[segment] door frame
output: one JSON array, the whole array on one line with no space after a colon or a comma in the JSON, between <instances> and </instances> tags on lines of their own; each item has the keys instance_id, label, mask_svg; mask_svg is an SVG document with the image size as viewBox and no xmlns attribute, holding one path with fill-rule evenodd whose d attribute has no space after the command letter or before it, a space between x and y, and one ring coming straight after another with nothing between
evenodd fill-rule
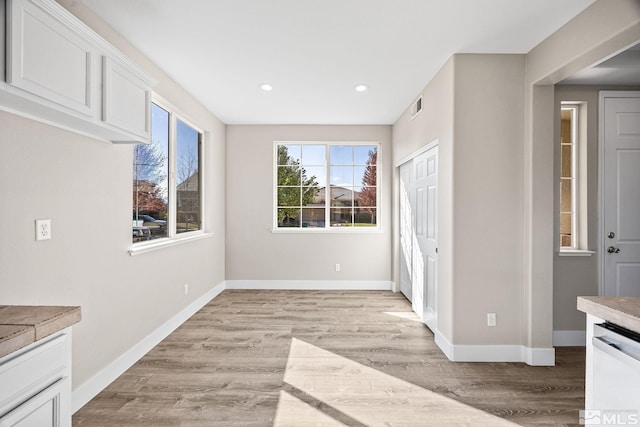
<instances>
[{"instance_id":1,"label":"door frame","mask_svg":"<svg viewBox=\"0 0 640 427\"><path fill-rule=\"evenodd\" d=\"M601 296L605 295L605 252L604 248L606 244L605 239L605 224L604 211L605 207L604 186L604 160L605 149L604 122L605 118L604 109L605 98L640 98L640 91L616 91L604 90L599 92L598 105L598 234L597 238L598 246L597 250L598 258L598 294Z\"/></svg>"}]
</instances>

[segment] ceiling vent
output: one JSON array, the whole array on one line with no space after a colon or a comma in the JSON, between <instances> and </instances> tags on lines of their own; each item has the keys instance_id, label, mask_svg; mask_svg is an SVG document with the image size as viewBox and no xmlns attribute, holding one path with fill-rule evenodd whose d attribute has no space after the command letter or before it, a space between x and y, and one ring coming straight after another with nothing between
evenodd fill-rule
<instances>
[{"instance_id":1,"label":"ceiling vent","mask_svg":"<svg viewBox=\"0 0 640 427\"><path fill-rule=\"evenodd\" d=\"M422 110L422 96L421 94L413 104L412 103L411 110L411 120L413 120Z\"/></svg>"}]
</instances>

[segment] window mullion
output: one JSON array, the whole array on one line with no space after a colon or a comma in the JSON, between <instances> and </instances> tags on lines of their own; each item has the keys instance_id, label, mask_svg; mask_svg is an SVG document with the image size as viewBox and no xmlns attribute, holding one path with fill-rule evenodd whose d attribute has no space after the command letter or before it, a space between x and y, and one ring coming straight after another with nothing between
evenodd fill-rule
<instances>
[{"instance_id":1,"label":"window mullion","mask_svg":"<svg viewBox=\"0 0 640 427\"><path fill-rule=\"evenodd\" d=\"M325 229L330 228L331 214L331 184L330 186L331 178L330 172L331 164L330 151L331 145L327 143L325 147L326 153L326 166L325 164L326 170L325 199Z\"/></svg>"},{"instance_id":2,"label":"window mullion","mask_svg":"<svg viewBox=\"0 0 640 427\"><path fill-rule=\"evenodd\" d=\"M176 131L177 125L175 113L171 113L170 116L169 143L169 219L169 237L174 238L176 235L176 226L177 222L176 220L177 212L176 199L177 195L176 184L176 157L177 153L176 146L176 141L177 135Z\"/></svg>"}]
</instances>

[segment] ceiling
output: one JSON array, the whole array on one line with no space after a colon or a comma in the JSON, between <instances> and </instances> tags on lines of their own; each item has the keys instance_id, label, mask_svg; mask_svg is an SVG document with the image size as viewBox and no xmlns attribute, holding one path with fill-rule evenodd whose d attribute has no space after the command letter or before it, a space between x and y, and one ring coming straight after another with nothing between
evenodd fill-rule
<instances>
[{"instance_id":1,"label":"ceiling","mask_svg":"<svg viewBox=\"0 0 640 427\"><path fill-rule=\"evenodd\" d=\"M564 80L559 84L602 85L640 85L640 43L624 51L601 63L578 72L571 77Z\"/></svg>"},{"instance_id":2,"label":"ceiling","mask_svg":"<svg viewBox=\"0 0 640 427\"><path fill-rule=\"evenodd\" d=\"M586 0L224 0L83 0L83 2L167 73L226 124L393 124L447 60L455 53L526 53L595 0ZM358 93L354 88L358 84L367 84L368 90ZM262 83L270 83L274 89L268 92L259 88Z\"/></svg>"}]
</instances>

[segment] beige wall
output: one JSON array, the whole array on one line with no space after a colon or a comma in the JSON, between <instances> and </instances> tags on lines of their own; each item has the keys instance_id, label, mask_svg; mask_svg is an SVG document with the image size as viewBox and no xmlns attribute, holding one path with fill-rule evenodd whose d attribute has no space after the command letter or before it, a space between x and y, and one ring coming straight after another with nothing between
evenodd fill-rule
<instances>
[{"instance_id":1,"label":"beige wall","mask_svg":"<svg viewBox=\"0 0 640 427\"><path fill-rule=\"evenodd\" d=\"M214 237L132 257L127 252L131 245L131 218L132 146L105 143L0 111L0 141L3 151L0 161L0 192L4 205L0 212L0 300L3 304L52 305L80 305L84 319L73 329L73 389L85 382L199 297L224 280L224 219L225 139L224 126L169 78L101 22L78 1L59 1L160 81L155 91L182 110L200 127L209 133L204 162L207 168L205 179L207 215L204 222L206 230L214 233ZM53 240L35 243L34 220L38 218L51 218ZM185 282L190 286L189 296L182 295Z\"/></svg>"},{"instance_id":2,"label":"beige wall","mask_svg":"<svg viewBox=\"0 0 640 427\"><path fill-rule=\"evenodd\" d=\"M227 130L227 208L226 280L328 280L391 281L391 276L391 130L391 126L244 126L228 125ZM362 233L272 233L273 209L273 159L274 141L372 141L381 143L380 166L380 221L382 232ZM333 266L337 263L341 264L341 271L336 273Z\"/></svg>"},{"instance_id":3,"label":"beige wall","mask_svg":"<svg viewBox=\"0 0 640 427\"><path fill-rule=\"evenodd\" d=\"M453 344L522 344L522 257L523 202L522 179L523 153L522 149L525 55L455 55L454 104L454 221L453 225L454 245L454 325ZM487 327L486 312L497 312L498 323L496 327Z\"/></svg>"},{"instance_id":4,"label":"beige wall","mask_svg":"<svg viewBox=\"0 0 640 427\"><path fill-rule=\"evenodd\" d=\"M547 347L551 345L553 325L555 223L554 134L555 113L554 84L584 68L600 62L640 41L640 3L636 0L598 0L576 17L533 49L527 56L527 67L525 88L524 191L525 209L524 276L525 301L524 314L527 344L532 347Z\"/></svg>"},{"instance_id":5,"label":"beige wall","mask_svg":"<svg viewBox=\"0 0 640 427\"><path fill-rule=\"evenodd\" d=\"M423 90L423 111L411 122L409 108L393 126L394 160L399 162L434 139L439 139L438 276L438 329L453 345L494 344L522 344L521 306L522 302L522 159L523 107L524 55L455 55ZM499 321L496 328L487 328L486 312L497 312ZM396 251L393 263L398 263Z\"/></svg>"},{"instance_id":6,"label":"beige wall","mask_svg":"<svg viewBox=\"0 0 640 427\"><path fill-rule=\"evenodd\" d=\"M453 122L454 113L453 106L454 59L451 58L422 91L422 111L412 121L409 108L402 114L393 126L393 160L395 169L393 186L395 194L394 199L394 220L393 249L394 281L399 285L399 212L398 191L399 187L398 164L429 143L437 139L439 143L438 156L438 266L437 323L439 331L450 341L453 333L453 285L454 281L453 256Z\"/></svg>"}]
</instances>

